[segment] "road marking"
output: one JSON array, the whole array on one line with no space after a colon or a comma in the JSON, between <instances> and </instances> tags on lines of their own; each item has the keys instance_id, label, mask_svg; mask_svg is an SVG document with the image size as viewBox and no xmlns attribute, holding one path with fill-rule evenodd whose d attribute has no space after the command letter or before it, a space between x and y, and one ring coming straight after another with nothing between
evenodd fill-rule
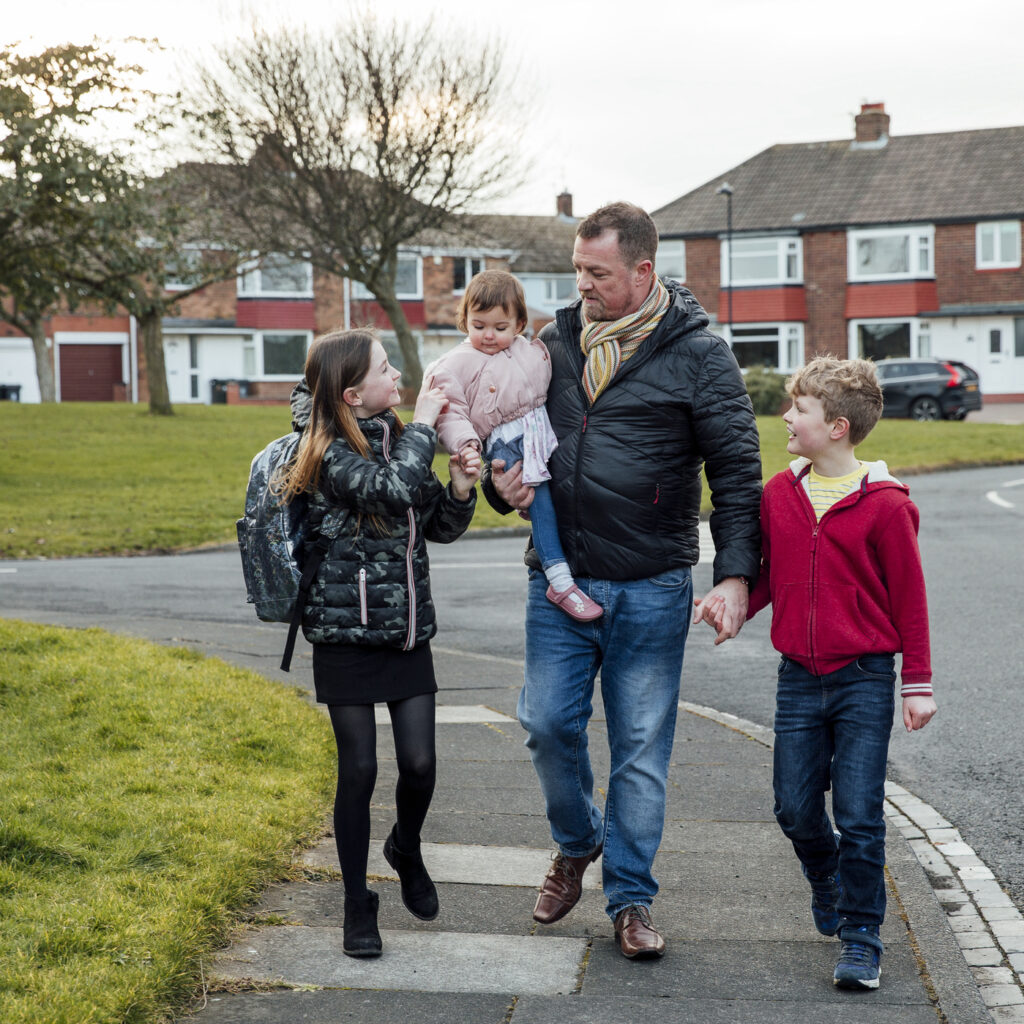
<instances>
[{"instance_id":1,"label":"road marking","mask_svg":"<svg viewBox=\"0 0 1024 1024\"><path fill-rule=\"evenodd\" d=\"M0 568L0 573L5 574L13 574L18 572L18 568Z\"/></svg>"},{"instance_id":2,"label":"road marking","mask_svg":"<svg viewBox=\"0 0 1024 1024\"><path fill-rule=\"evenodd\" d=\"M1016 504L1001 497L997 490L992 490L985 493L985 498L999 507L1011 509L1016 508ZM1010 488L1024 485L1024 478L1005 482L1002 486L1004 488Z\"/></svg>"}]
</instances>

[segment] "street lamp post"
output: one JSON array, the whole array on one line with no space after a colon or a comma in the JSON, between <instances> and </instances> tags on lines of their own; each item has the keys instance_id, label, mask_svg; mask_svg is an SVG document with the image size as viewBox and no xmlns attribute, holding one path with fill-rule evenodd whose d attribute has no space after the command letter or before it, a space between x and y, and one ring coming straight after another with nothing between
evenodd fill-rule
<instances>
[{"instance_id":1,"label":"street lamp post","mask_svg":"<svg viewBox=\"0 0 1024 1024\"><path fill-rule=\"evenodd\" d=\"M732 198L735 190L728 182L724 182L716 191L716 195L725 195L727 207L727 324L730 346L732 343L732 336L733 309L732 302Z\"/></svg>"}]
</instances>

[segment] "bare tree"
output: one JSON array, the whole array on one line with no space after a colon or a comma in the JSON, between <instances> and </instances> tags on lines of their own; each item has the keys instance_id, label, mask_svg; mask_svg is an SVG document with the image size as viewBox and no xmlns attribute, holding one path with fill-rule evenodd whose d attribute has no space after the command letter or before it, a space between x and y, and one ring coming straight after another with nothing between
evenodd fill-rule
<instances>
[{"instance_id":1,"label":"bare tree","mask_svg":"<svg viewBox=\"0 0 1024 1024\"><path fill-rule=\"evenodd\" d=\"M190 102L207 162L194 165L230 223L234 245L247 240L254 251L283 253L311 261L315 268L360 282L373 294L391 322L403 355L405 384L418 388L422 371L415 341L395 290L399 250L437 228L450 228L455 216L488 201L520 181L525 167L516 159L519 123L512 115L512 75L504 68L502 44L454 38L428 21L425 25L382 24L366 11L328 36L297 27L273 32L261 29L220 52L217 68L199 70Z\"/></svg>"}]
</instances>

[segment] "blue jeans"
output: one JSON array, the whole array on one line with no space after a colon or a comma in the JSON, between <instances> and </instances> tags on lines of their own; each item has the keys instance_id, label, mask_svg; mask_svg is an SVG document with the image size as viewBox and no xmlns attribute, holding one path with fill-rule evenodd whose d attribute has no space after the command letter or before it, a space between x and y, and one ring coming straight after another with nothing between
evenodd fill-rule
<instances>
[{"instance_id":1,"label":"blue jeans","mask_svg":"<svg viewBox=\"0 0 1024 1024\"><path fill-rule=\"evenodd\" d=\"M548 482L534 485L534 497L529 509L533 546L544 569L566 561L560 539L554 507ZM489 459L503 459L507 469L523 459L522 436L511 441L495 440L487 453Z\"/></svg>"},{"instance_id":2,"label":"blue jeans","mask_svg":"<svg viewBox=\"0 0 1024 1024\"><path fill-rule=\"evenodd\" d=\"M525 681L518 704L518 718L529 735L526 741L541 785L553 839L565 856L585 856L603 842L603 887L610 918L630 904L649 905L659 887L651 871L664 827L666 783L676 721L683 656L692 603L691 570L684 568L637 581L576 580L578 586L605 609L602 618L589 623L576 622L545 598L546 581L542 574L531 571L527 601ZM592 714L595 677L599 669L610 751L610 769L604 813L595 805L587 729Z\"/></svg>"},{"instance_id":3,"label":"blue jeans","mask_svg":"<svg viewBox=\"0 0 1024 1024\"><path fill-rule=\"evenodd\" d=\"M886 902L884 874L885 852L884 788L889 740L893 721L895 672L893 655L866 655L828 675L817 677L796 662L783 657L779 667L775 727L774 770L775 816L807 871L822 874L840 873L843 893L838 906L842 926L882 925ZM838 846L825 807L824 793L831 787L835 825L840 834Z\"/></svg>"}]
</instances>

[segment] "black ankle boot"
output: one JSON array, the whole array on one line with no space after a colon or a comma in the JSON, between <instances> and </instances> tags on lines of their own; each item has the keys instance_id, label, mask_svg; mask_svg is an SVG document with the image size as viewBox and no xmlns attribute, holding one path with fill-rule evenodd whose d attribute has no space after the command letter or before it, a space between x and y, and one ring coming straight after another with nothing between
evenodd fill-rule
<instances>
[{"instance_id":1,"label":"black ankle boot","mask_svg":"<svg viewBox=\"0 0 1024 1024\"><path fill-rule=\"evenodd\" d=\"M380 955L382 950L382 942L377 926L377 917L379 902L379 897L376 892L368 891L365 896L359 897L344 896L344 931L343 952L350 957L375 957Z\"/></svg>"},{"instance_id":2,"label":"black ankle boot","mask_svg":"<svg viewBox=\"0 0 1024 1024\"><path fill-rule=\"evenodd\" d=\"M413 915L422 920L432 920L437 916L439 908L437 891L423 863L419 847L413 852L408 853L398 849L395 841L396 825L386 841L383 850L386 861L397 871L401 885L402 902Z\"/></svg>"}]
</instances>

